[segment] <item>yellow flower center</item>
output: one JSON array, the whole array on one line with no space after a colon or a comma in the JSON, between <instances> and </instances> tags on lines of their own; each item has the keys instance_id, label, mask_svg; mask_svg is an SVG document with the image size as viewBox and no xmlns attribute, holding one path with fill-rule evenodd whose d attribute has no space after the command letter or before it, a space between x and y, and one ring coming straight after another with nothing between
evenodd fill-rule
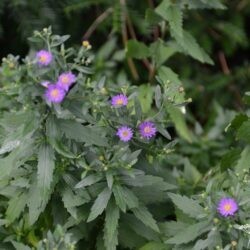
<instances>
[{"instance_id":1,"label":"yellow flower center","mask_svg":"<svg viewBox=\"0 0 250 250\"><path fill-rule=\"evenodd\" d=\"M116 103L118 104L116 105L122 105L123 104L123 100L122 99L118 99Z\"/></svg>"},{"instance_id":2,"label":"yellow flower center","mask_svg":"<svg viewBox=\"0 0 250 250\"><path fill-rule=\"evenodd\" d=\"M59 91L56 89L55 89L51 91L51 96L55 98L59 96Z\"/></svg>"},{"instance_id":3,"label":"yellow flower center","mask_svg":"<svg viewBox=\"0 0 250 250\"><path fill-rule=\"evenodd\" d=\"M231 205L230 204L226 204L224 207L225 211L230 211L231 209Z\"/></svg>"},{"instance_id":4,"label":"yellow flower center","mask_svg":"<svg viewBox=\"0 0 250 250\"><path fill-rule=\"evenodd\" d=\"M146 133L150 133L151 132L151 128L147 126L147 127L144 128L144 132Z\"/></svg>"},{"instance_id":5,"label":"yellow flower center","mask_svg":"<svg viewBox=\"0 0 250 250\"><path fill-rule=\"evenodd\" d=\"M61 81L63 82L61 83L67 84L69 80L70 79L66 76L62 76Z\"/></svg>"},{"instance_id":6,"label":"yellow flower center","mask_svg":"<svg viewBox=\"0 0 250 250\"><path fill-rule=\"evenodd\" d=\"M125 138L126 137L128 136L128 131L123 131L122 134Z\"/></svg>"},{"instance_id":7,"label":"yellow flower center","mask_svg":"<svg viewBox=\"0 0 250 250\"><path fill-rule=\"evenodd\" d=\"M39 59L41 63L42 62L43 63L47 61L47 59L46 55L41 55Z\"/></svg>"}]
</instances>

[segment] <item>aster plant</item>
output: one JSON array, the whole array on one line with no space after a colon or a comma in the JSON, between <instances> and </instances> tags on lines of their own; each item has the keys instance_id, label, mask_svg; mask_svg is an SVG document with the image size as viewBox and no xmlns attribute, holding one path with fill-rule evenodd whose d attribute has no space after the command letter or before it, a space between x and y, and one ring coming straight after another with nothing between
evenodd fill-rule
<instances>
[{"instance_id":1,"label":"aster plant","mask_svg":"<svg viewBox=\"0 0 250 250\"><path fill-rule=\"evenodd\" d=\"M1 127L5 134L1 142L0 175L1 181L6 180L1 186L1 194L4 198L3 205L5 210L3 222L6 226L6 234L12 234L11 240L5 240L9 247L41 247L47 245L46 232L50 235L56 226L61 226L66 234L74 234L70 245L80 249L84 245L100 245L107 249L115 249L117 245L126 246L127 233L133 233L133 223L159 238L160 230L153 211L148 206L156 201L167 202L167 192L176 188L174 181L160 173L148 171L161 163L161 159L171 153L174 143L168 131L168 127L172 126L169 110L174 108L180 112L178 105L185 105L184 93L180 92L162 79L163 73L159 73L158 84L154 86L156 105L152 105L151 112L144 112L139 96L137 87L123 82L113 82L104 76L96 77L92 74L93 70L85 64L93 55L89 46L79 44L79 49L66 49L64 43L69 37L53 35L49 27L41 32L36 31L31 41L35 42L38 52L31 53L20 65L18 59L10 56L6 60L12 62L15 66L12 70L13 81L9 81L8 74L1 76L4 93L12 107L11 111L6 111L6 106L2 106ZM144 244L147 240L147 235L142 232L137 237ZM173 88L179 98L167 95L169 88ZM86 227L86 232L74 238L75 232ZM150 198L146 195L147 190L151 190L158 195ZM2 72L7 72L9 63L2 62Z\"/></svg>"},{"instance_id":2,"label":"aster plant","mask_svg":"<svg viewBox=\"0 0 250 250\"><path fill-rule=\"evenodd\" d=\"M249 245L249 235L246 229L249 222L249 145L249 116L243 113L229 124L227 128L235 131L237 138L243 141L239 148L235 149L233 157L223 156L220 163L203 175L194 167L186 156L188 149L182 156L178 151L184 142L195 146L198 140L190 130L185 118L185 107L192 101L185 97L185 91L181 80L175 72L166 65L170 56L178 52L184 52L200 62L212 64L212 60L198 44L192 35L183 29L182 20L185 8L224 7L216 1L212 5L203 0L199 5L197 1L173 1L163 0L156 8L147 14L149 25L158 22L162 30L168 23L171 39L168 44L159 38L148 46L134 39L125 42L126 59L124 50L118 55L133 69L133 59L140 60L149 68L148 84L140 84L135 70L131 70L132 76L126 75L123 70L118 76L104 70L100 73L94 57L101 57L108 51L106 47L97 56L89 42L85 40L74 48L67 48L65 44L69 36L53 35L50 27L37 32L28 40L33 43L33 48L28 57L22 59L10 55L2 60L0 80L0 146L0 193L1 197L0 210L0 249L54 249L82 249L93 250L138 249L142 250L195 249L247 249ZM126 10L125 6L118 6L120 11Z\"/></svg>"}]
</instances>

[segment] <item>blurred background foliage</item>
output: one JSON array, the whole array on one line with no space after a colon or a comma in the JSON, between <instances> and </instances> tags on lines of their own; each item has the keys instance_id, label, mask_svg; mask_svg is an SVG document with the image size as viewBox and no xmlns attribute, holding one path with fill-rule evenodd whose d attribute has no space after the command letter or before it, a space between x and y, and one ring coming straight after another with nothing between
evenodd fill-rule
<instances>
[{"instance_id":1,"label":"blurred background foliage","mask_svg":"<svg viewBox=\"0 0 250 250\"><path fill-rule=\"evenodd\" d=\"M195 38L202 48L206 51L213 61L215 65L203 64L179 53L169 52L170 59L165 64L178 74L186 92L186 96L191 98L192 102L187 105L188 112L186 114L190 131L192 131L193 143L189 144L185 140L181 140L178 145L176 164L185 165L187 161L183 161L178 157L188 157L193 164L204 173L231 147L235 140L229 134L225 140L225 126L230 122L236 111L240 111L245 107L241 98L248 88L250 77L250 67L249 60L250 46L249 39L250 31L246 28L250 22L250 2L246 0L225 0L218 4L219 9L209 8L209 1L205 1L204 9L191 9L200 1L190 1L189 10L184 13L183 25ZM127 81L137 85L155 81L154 76L144 59L132 61L132 71L130 66L132 58L127 60L125 51L127 50L127 40L135 39L147 45L151 44L160 37L165 41L170 41L169 27L157 25L160 19L151 11L160 4L161 0L149 0L145 1L123 0L38 0L34 1L24 0L1 0L0 5L0 57L5 56L10 53L25 56L30 50L30 45L27 41L27 37L31 35L33 31L51 25L55 33L72 35L67 45L72 46L80 46L83 40L89 40L93 48L95 55L93 62L96 77L105 75L113 82ZM149 86L144 84L141 88L141 96L144 100L145 108L151 101L153 97ZM125 6L127 18L127 28L125 34L122 26L123 10L121 6ZM136 78L133 68L137 71L138 76ZM215 6L218 1L212 1Z\"/></svg>"}]
</instances>

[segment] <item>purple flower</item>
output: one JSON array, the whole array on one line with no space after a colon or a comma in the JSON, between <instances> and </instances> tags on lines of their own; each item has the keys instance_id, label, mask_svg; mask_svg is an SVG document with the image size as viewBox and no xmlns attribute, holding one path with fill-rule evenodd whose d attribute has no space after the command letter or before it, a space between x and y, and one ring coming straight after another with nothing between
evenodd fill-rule
<instances>
[{"instance_id":1,"label":"purple flower","mask_svg":"<svg viewBox=\"0 0 250 250\"><path fill-rule=\"evenodd\" d=\"M149 139L154 136L155 136L155 135L157 131L154 123L153 122L149 122L145 121L147 122L142 122L139 126L139 131L142 137L148 139Z\"/></svg>"},{"instance_id":2,"label":"purple flower","mask_svg":"<svg viewBox=\"0 0 250 250\"><path fill-rule=\"evenodd\" d=\"M61 103L63 100L66 94L66 93L60 86L53 84L54 85L49 85L45 92L45 97L47 101L54 103Z\"/></svg>"},{"instance_id":3,"label":"purple flower","mask_svg":"<svg viewBox=\"0 0 250 250\"><path fill-rule=\"evenodd\" d=\"M41 50L37 52L36 55L37 60L38 64L42 66L46 66L50 64L53 58L53 56L49 51L43 50Z\"/></svg>"},{"instance_id":4,"label":"purple flower","mask_svg":"<svg viewBox=\"0 0 250 250\"><path fill-rule=\"evenodd\" d=\"M126 126L120 126L122 127L118 128L116 135L120 138L121 141L126 142L130 141L133 136L133 134L132 129Z\"/></svg>"},{"instance_id":5,"label":"purple flower","mask_svg":"<svg viewBox=\"0 0 250 250\"><path fill-rule=\"evenodd\" d=\"M40 83L43 87L48 88L48 87L50 84L50 82L48 81L44 81Z\"/></svg>"},{"instance_id":6,"label":"purple flower","mask_svg":"<svg viewBox=\"0 0 250 250\"><path fill-rule=\"evenodd\" d=\"M64 89L66 91L68 91L70 87L76 80L76 76L71 72L66 72L64 73L63 73L59 76L58 80L57 85Z\"/></svg>"},{"instance_id":7,"label":"purple flower","mask_svg":"<svg viewBox=\"0 0 250 250\"><path fill-rule=\"evenodd\" d=\"M218 211L223 217L232 216L236 213L238 209L238 205L236 201L232 198L222 198L219 202L217 208Z\"/></svg>"},{"instance_id":8,"label":"purple flower","mask_svg":"<svg viewBox=\"0 0 250 250\"><path fill-rule=\"evenodd\" d=\"M148 139L149 139L154 136L156 135L157 130L154 123L149 121L146 121L142 122L139 126L139 131L142 137Z\"/></svg>"},{"instance_id":9,"label":"purple flower","mask_svg":"<svg viewBox=\"0 0 250 250\"><path fill-rule=\"evenodd\" d=\"M118 107L125 106L128 104L128 98L123 94L119 94L117 95L112 97L111 101L111 105L114 107Z\"/></svg>"}]
</instances>

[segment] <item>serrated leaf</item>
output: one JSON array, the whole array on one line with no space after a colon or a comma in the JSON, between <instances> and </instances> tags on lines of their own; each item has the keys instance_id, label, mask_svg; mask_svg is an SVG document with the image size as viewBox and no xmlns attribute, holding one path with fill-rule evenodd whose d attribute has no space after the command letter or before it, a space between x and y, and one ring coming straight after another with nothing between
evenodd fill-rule
<instances>
[{"instance_id":1,"label":"serrated leaf","mask_svg":"<svg viewBox=\"0 0 250 250\"><path fill-rule=\"evenodd\" d=\"M28 196L27 203L29 210L28 216L29 218L29 225L33 225L35 223L39 216L44 210L47 204L53 190L51 187L47 192L42 193L40 187L38 187L38 183L37 176L33 176L33 178L32 183L30 187Z\"/></svg>"},{"instance_id":2,"label":"serrated leaf","mask_svg":"<svg viewBox=\"0 0 250 250\"><path fill-rule=\"evenodd\" d=\"M96 128L92 127L87 127L80 124L72 120L60 120L59 123L60 123L60 127L63 133L65 134L67 138L76 140L76 141L80 142L84 142L87 144L91 145L104 146L108 146L107 139L103 137L101 133Z\"/></svg>"},{"instance_id":3,"label":"serrated leaf","mask_svg":"<svg viewBox=\"0 0 250 250\"><path fill-rule=\"evenodd\" d=\"M183 20L183 16L181 8L178 6L180 5L172 4L172 2L168 0L165 0L161 2L161 3L155 10L157 14L158 14L164 19L169 22L170 27L172 31L180 37L182 37L183 31L182 26Z\"/></svg>"},{"instance_id":4,"label":"serrated leaf","mask_svg":"<svg viewBox=\"0 0 250 250\"><path fill-rule=\"evenodd\" d=\"M138 198L135 195L132 191L127 188L123 186L118 185L114 185L113 190L113 192L115 197L116 203L124 213L126 211L126 207L127 205L129 209L137 207L139 204Z\"/></svg>"},{"instance_id":5,"label":"serrated leaf","mask_svg":"<svg viewBox=\"0 0 250 250\"><path fill-rule=\"evenodd\" d=\"M152 229L157 232L159 232L159 229L157 224L151 213L150 213L146 207L141 206L137 208L133 208L132 210L135 216L140 220L146 225Z\"/></svg>"},{"instance_id":6,"label":"serrated leaf","mask_svg":"<svg viewBox=\"0 0 250 250\"><path fill-rule=\"evenodd\" d=\"M192 199L185 196L180 196L182 195L172 193L168 193L169 196L175 205L186 214L193 218L198 218L196 217L204 213L204 209L199 205L198 201L196 201Z\"/></svg>"},{"instance_id":7,"label":"serrated leaf","mask_svg":"<svg viewBox=\"0 0 250 250\"><path fill-rule=\"evenodd\" d=\"M51 146L47 144L45 144L40 147L38 155L37 177L38 181L38 186L41 191L41 195L43 196L44 194L50 190L52 179L53 181L53 172L55 167L54 156L54 152Z\"/></svg>"},{"instance_id":8,"label":"serrated leaf","mask_svg":"<svg viewBox=\"0 0 250 250\"><path fill-rule=\"evenodd\" d=\"M128 225L136 234L141 236L149 241L159 241L159 234L149 227L142 222L142 221L135 217L135 215L128 213L121 215L121 225L120 229L127 226Z\"/></svg>"},{"instance_id":9,"label":"serrated leaf","mask_svg":"<svg viewBox=\"0 0 250 250\"><path fill-rule=\"evenodd\" d=\"M116 205L113 200L111 200L108 205L106 211L105 221L104 232L104 242L107 249L114 250L116 249L116 245L118 245L118 223L120 215L119 209Z\"/></svg>"},{"instance_id":10,"label":"serrated leaf","mask_svg":"<svg viewBox=\"0 0 250 250\"><path fill-rule=\"evenodd\" d=\"M187 243L194 240L195 239L200 235L206 231L208 231L211 227L207 221L203 222L200 222L189 226L185 228L179 232L173 237L167 240L166 243L169 244L182 244Z\"/></svg>"},{"instance_id":11,"label":"serrated leaf","mask_svg":"<svg viewBox=\"0 0 250 250\"><path fill-rule=\"evenodd\" d=\"M21 194L11 198L8 203L8 207L6 211L6 218L9 222L13 222L15 219L19 217L21 213L24 209L27 201L27 193L23 192Z\"/></svg>"},{"instance_id":12,"label":"serrated leaf","mask_svg":"<svg viewBox=\"0 0 250 250\"><path fill-rule=\"evenodd\" d=\"M106 208L112 193L110 189L109 188L105 188L98 196L93 205L91 208L91 211L89 216L87 222L89 222L93 220L101 214L105 209Z\"/></svg>"},{"instance_id":13,"label":"serrated leaf","mask_svg":"<svg viewBox=\"0 0 250 250\"><path fill-rule=\"evenodd\" d=\"M177 42L177 43L185 53L189 55L195 59L203 63L207 63L213 65L213 61L212 60L207 54L199 45L196 40L191 34L186 31L183 31L183 35L181 37L174 33L174 31L172 31L172 35L175 39Z\"/></svg>"},{"instance_id":14,"label":"serrated leaf","mask_svg":"<svg viewBox=\"0 0 250 250\"><path fill-rule=\"evenodd\" d=\"M150 56L150 51L148 47L143 43L136 40L129 40L126 45L126 53L128 57L130 57L138 59L142 59Z\"/></svg>"}]
</instances>

